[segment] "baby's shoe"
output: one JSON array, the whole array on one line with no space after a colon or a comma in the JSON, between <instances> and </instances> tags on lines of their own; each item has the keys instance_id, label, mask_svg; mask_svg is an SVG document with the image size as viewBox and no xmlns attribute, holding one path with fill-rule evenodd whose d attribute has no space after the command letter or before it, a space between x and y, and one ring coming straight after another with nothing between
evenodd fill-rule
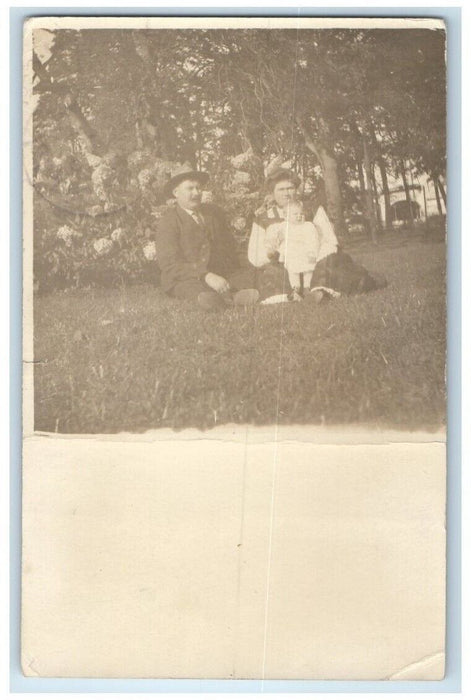
<instances>
[{"instance_id":1,"label":"baby's shoe","mask_svg":"<svg viewBox=\"0 0 471 700\"><path fill-rule=\"evenodd\" d=\"M298 287L293 287L291 292L288 295L288 300L297 302L302 301L301 289Z\"/></svg>"}]
</instances>

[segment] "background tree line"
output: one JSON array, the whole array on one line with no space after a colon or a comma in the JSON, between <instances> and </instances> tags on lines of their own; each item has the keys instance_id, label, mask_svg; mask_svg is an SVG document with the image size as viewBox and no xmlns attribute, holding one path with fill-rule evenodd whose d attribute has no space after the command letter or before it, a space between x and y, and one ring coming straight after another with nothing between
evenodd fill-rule
<instances>
[{"instance_id":1,"label":"background tree line","mask_svg":"<svg viewBox=\"0 0 471 700\"><path fill-rule=\"evenodd\" d=\"M35 239L39 278L62 279L62 284L90 284L97 270L103 272L105 256L112 280L117 276L140 279L147 264L149 275L153 275L152 230L166 203L161 191L175 163L187 162L212 174L211 192L228 210L235 233L243 240L249 229L251 216L262 200L261 187L266 171L284 162L298 172L307 191L323 201L340 237L346 234L345 218L355 203L365 217L373 242L379 229L377 198L384 195L387 227L391 222L388 174L401 178L409 200L408 167L433 179L439 200L445 201L446 141L446 77L444 32L418 29L386 30L309 29L62 30L38 36L33 54L35 107L34 126Z\"/></svg>"}]
</instances>

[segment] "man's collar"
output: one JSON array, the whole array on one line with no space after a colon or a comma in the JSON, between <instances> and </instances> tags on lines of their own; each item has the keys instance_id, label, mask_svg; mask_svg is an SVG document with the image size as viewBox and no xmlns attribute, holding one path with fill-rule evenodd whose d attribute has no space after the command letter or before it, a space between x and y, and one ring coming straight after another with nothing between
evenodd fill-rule
<instances>
[{"instance_id":1,"label":"man's collar","mask_svg":"<svg viewBox=\"0 0 471 700\"><path fill-rule=\"evenodd\" d=\"M196 213L196 215L200 214L200 210L190 210L180 206L181 205L177 205L180 209L188 214L193 218Z\"/></svg>"},{"instance_id":2,"label":"man's collar","mask_svg":"<svg viewBox=\"0 0 471 700\"><path fill-rule=\"evenodd\" d=\"M191 210L184 208L183 208L189 215L193 217L196 213L197 215L197 210Z\"/></svg>"},{"instance_id":3,"label":"man's collar","mask_svg":"<svg viewBox=\"0 0 471 700\"><path fill-rule=\"evenodd\" d=\"M189 216L193 222L199 226L200 228L204 228L205 222L204 216L200 208L197 210L191 210L184 208L179 205L176 207Z\"/></svg>"}]
</instances>

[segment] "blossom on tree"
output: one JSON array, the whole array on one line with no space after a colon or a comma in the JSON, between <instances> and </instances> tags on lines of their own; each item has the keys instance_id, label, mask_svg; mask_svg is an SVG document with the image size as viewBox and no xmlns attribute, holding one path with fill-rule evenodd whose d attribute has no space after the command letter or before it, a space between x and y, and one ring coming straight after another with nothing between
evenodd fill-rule
<instances>
[{"instance_id":1,"label":"blossom on tree","mask_svg":"<svg viewBox=\"0 0 471 700\"><path fill-rule=\"evenodd\" d=\"M111 250L113 246L113 242L108 238L101 238L94 241L93 245L94 249L99 255L103 255L108 254Z\"/></svg>"},{"instance_id":2,"label":"blossom on tree","mask_svg":"<svg viewBox=\"0 0 471 700\"><path fill-rule=\"evenodd\" d=\"M144 256L148 261L152 261L156 260L157 255L156 253L156 249L155 242L151 241L149 241L143 248L143 252Z\"/></svg>"},{"instance_id":3,"label":"blossom on tree","mask_svg":"<svg viewBox=\"0 0 471 700\"><path fill-rule=\"evenodd\" d=\"M118 243L124 240L126 234L125 233L124 229L120 227L119 227L115 229L114 229L111 234L111 240L114 242Z\"/></svg>"},{"instance_id":4,"label":"blossom on tree","mask_svg":"<svg viewBox=\"0 0 471 700\"><path fill-rule=\"evenodd\" d=\"M153 180L153 172L149 169L144 169L139 172L137 177L140 189L143 189L147 188Z\"/></svg>"},{"instance_id":5,"label":"blossom on tree","mask_svg":"<svg viewBox=\"0 0 471 700\"><path fill-rule=\"evenodd\" d=\"M80 237L81 234L77 231L66 225L62 225L57 231L56 234L57 238L58 238L64 242L66 246L71 246L74 238Z\"/></svg>"}]
</instances>

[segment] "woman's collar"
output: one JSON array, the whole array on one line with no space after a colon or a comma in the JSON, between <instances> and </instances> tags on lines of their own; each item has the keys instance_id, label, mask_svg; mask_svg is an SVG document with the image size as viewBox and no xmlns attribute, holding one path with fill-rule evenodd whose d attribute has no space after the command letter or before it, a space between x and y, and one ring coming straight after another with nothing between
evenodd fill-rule
<instances>
[{"instance_id":1,"label":"woman's collar","mask_svg":"<svg viewBox=\"0 0 471 700\"><path fill-rule=\"evenodd\" d=\"M278 207L277 205L273 205L267 212L269 217L272 218L277 218L284 219L284 217L283 210Z\"/></svg>"}]
</instances>

